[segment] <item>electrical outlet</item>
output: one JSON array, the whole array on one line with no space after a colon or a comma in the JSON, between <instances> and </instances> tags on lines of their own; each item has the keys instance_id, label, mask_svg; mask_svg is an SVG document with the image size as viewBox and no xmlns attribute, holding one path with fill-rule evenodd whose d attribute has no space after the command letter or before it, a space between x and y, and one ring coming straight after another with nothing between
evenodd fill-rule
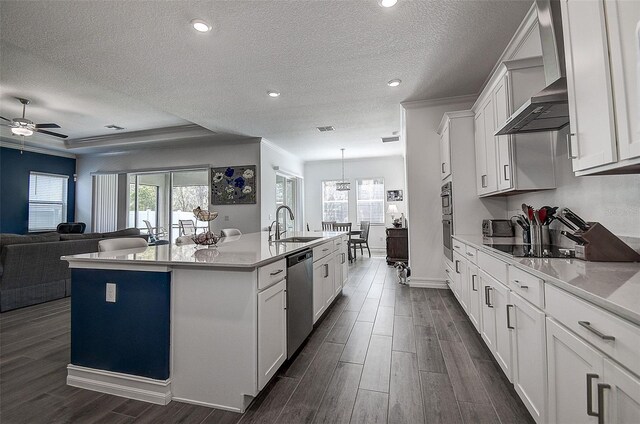
<instances>
[{"instance_id":1,"label":"electrical outlet","mask_svg":"<svg viewBox=\"0 0 640 424\"><path fill-rule=\"evenodd\" d=\"M224 216L224 221L229 221L229 216L227 215Z\"/></svg>"},{"instance_id":2,"label":"electrical outlet","mask_svg":"<svg viewBox=\"0 0 640 424\"><path fill-rule=\"evenodd\" d=\"M107 283L106 286L106 302L116 303L116 283Z\"/></svg>"}]
</instances>

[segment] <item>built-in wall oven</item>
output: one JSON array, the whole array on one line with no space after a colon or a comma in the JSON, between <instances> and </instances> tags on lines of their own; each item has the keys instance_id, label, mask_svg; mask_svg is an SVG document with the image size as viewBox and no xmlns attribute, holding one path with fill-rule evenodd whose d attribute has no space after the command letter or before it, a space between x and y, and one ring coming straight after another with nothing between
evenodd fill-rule
<instances>
[{"instance_id":1,"label":"built-in wall oven","mask_svg":"<svg viewBox=\"0 0 640 424\"><path fill-rule=\"evenodd\" d=\"M444 255L450 259L448 260L453 260L453 248L452 244L453 226L453 214L452 191L452 182L448 182L443 185L441 191L442 215L443 238Z\"/></svg>"}]
</instances>

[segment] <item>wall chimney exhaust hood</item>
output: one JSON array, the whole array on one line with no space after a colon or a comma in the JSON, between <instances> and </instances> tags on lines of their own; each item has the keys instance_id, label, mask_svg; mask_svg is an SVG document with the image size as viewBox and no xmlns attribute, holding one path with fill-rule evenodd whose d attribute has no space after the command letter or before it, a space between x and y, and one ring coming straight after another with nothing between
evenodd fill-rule
<instances>
[{"instance_id":1,"label":"wall chimney exhaust hood","mask_svg":"<svg viewBox=\"0 0 640 424\"><path fill-rule=\"evenodd\" d=\"M559 130L569 124L568 98L564 55L564 51L560 4L560 0L536 0L545 76L548 86L532 97L513 113L494 135L501 135Z\"/></svg>"}]
</instances>

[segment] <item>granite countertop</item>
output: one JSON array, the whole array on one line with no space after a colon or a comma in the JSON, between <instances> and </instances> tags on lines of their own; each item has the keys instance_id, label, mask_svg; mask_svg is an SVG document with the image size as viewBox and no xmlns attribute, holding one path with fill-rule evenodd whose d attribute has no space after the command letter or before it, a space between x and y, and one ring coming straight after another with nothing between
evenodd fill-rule
<instances>
[{"instance_id":1,"label":"granite countertop","mask_svg":"<svg viewBox=\"0 0 640 424\"><path fill-rule=\"evenodd\" d=\"M216 247L201 246L194 244L187 244L181 245L171 244L109 252L92 253L64 256L60 259L75 263L84 262L132 265L194 266L214 268L255 268L285 257L293 253L316 246L346 233L340 232L287 232L283 238L294 237L318 237L317 240L301 243L268 242L268 232L264 231L222 238Z\"/></svg>"},{"instance_id":2,"label":"granite countertop","mask_svg":"<svg viewBox=\"0 0 640 424\"><path fill-rule=\"evenodd\" d=\"M460 241L503 259L508 263L543 279L548 283L552 284L630 321L640 326L640 263L604 262L590 262L572 258L518 258L488 246L483 245L484 236L472 235L454 235Z\"/></svg>"}]
</instances>

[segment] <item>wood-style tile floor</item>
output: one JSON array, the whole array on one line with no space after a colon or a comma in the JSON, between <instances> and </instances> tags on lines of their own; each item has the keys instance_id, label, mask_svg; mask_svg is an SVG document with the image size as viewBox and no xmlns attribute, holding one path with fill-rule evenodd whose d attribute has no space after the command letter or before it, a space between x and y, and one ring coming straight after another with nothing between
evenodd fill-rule
<instances>
[{"instance_id":1,"label":"wood-style tile floor","mask_svg":"<svg viewBox=\"0 0 640 424\"><path fill-rule=\"evenodd\" d=\"M530 423L534 422L449 290L407 288L397 284L394 270L386 265L383 257L360 257L351 267L349 278L342 295L324 317L294 360L285 365L245 413L240 414L175 402L164 407L66 386L66 366L69 361L70 325L69 298L0 314L0 423L188 423L200 424L300 423Z\"/></svg>"}]
</instances>

